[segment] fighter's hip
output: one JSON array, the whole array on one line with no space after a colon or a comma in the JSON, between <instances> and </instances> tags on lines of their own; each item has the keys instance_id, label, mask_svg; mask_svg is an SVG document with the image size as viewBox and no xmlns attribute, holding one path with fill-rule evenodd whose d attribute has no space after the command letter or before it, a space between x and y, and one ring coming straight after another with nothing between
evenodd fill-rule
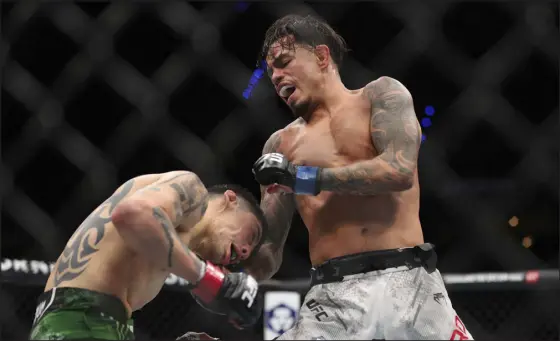
<instances>
[{"instance_id":1,"label":"fighter's hip","mask_svg":"<svg viewBox=\"0 0 560 341\"><path fill-rule=\"evenodd\" d=\"M451 339L454 333L459 333L463 339L472 338L452 306L439 271L435 270L429 274L423 267L412 268L400 267L347 276L341 281L314 285L307 294L299 314L299 319L294 328L277 339L313 339L317 340L342 339Z\"/></svg>"},{"instance_id":2,"label":"fighter's hip","mask_svg":"<svg viewBox=\"0 0 560 341\"><path fill-rule=\"evenodd\" d=\"M305 298L295 327L277 339L285 339L418 339L450 339L456 331L462 339L471 338L451 304L442 277L436 268L437 256L431 244L422 244L412 248L386 250L355 254L332 259L311 270L311 287Z\"/></svg>"}]
</instances>

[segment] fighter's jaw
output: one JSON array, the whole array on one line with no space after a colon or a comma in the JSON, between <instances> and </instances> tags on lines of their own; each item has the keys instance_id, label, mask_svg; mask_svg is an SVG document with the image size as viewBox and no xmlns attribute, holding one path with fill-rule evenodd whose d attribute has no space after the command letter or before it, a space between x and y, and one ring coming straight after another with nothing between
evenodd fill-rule
<instances>
[{"instance_id":1,"label":"fighter's jaw","mask_svg":"<svg viewBox=\"0 0 560 341\"><path fill-rule=\"evenodd\" d=\"M212 247L208 248L204 247L196 247L191 249L198 257L206 261L210 261L212 263L216 265L229 265L230 261L231 255L227 248L227 247L218 246L216 247Z\"/></svg>"},{"instance_id":2,"label":"fighter's jaw","mask_svg":"<svg viewBox=\"0 0 560 341\"><path fill-rule=\"evenodd\" d=\"M188 248L197 256L201 259L205 261L209 261L215 264L216 264L216 256L217 252L211 248L207 247L206 243L203 241L190 241Z\"/></svg>"},{"instance_id":3,"label":"fighter's jaw","mask_svg":"<svg viewBox=\"0 0 560 341\"><path fill-rule=\"evenodd\" d=\"M307 98L298 97L291 101L288 105L295 117L299 118L303 118L305 121L309 121L313 113L315 106L314 104L310 102Z\"/></svg>"},{"instance_id":4,"label":"fighter's jaw","mask_svg":"<svg viewBox=\"0 0 560 341\"><path fill-rule=\"evenodd\" d=\"M300 102L303 95L304 95L302 90L298 88L294 88L296 89L286 98L282 98L282 99L287 106L291 109L294 114L294 115L299 116L298 113L299 102Z\"/></svg>"}]
</instances>

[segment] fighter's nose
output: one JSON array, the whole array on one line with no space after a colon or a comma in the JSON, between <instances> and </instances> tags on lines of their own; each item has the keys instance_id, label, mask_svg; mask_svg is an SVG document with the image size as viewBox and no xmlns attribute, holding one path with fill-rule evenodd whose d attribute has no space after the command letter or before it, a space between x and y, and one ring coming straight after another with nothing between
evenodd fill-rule
<instances>
[{"instance_id":1,"label":"fighter's nose","mask_svg":"<svg viewBox=\"0 0 560 341\"><path fill-rule=\"evenodd\" d=\"M247 246L242 246L240 249L240 258L243 260L247 259L249 256L249 247Z\"/></svg>"}]
</instances>

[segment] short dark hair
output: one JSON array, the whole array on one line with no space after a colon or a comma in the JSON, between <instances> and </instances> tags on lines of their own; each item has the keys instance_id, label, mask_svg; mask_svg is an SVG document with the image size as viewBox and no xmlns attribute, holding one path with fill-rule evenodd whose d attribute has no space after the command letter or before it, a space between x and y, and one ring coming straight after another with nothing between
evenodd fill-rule
<instances>
[{"instance_id":1,"label":"short dark hair","mask_svg":"<svg viewBox=\"0 0 560 341\"><path fill-rule=\"evenodd\" d=\"M293 48L293 42L300 45L314 48L319 45L325 45L329 47L332 60L339 69L341 65L344 57L348 51L345 40L327 23L312 16L305 16L291 14L280 18L271 25L266 32L265 37L259 57L259 62L266 58L273 43L282 38L293 35L295 41L289 42L287 46L282 47Z\"/></svg>"},{"instance_id":2,"label":"short dark hair","mask_svg":"<svg viewBox=\"0 0 560 341\"><path fill-rule=\"evenodd\" d=\"M236 195L244 201L244 206L242 203L241 207L246 208L250 212L255 215L261 226L261 237L257 245L254 249L250 257L257 253L259 249L267 235L268 227L267 221L261 208L256 198L250 191L239 185L231 184L220 184L206 188L210 196L215 195L222 195L225 191L230 190L236 193Z\"/></svg>"}]
</instances>

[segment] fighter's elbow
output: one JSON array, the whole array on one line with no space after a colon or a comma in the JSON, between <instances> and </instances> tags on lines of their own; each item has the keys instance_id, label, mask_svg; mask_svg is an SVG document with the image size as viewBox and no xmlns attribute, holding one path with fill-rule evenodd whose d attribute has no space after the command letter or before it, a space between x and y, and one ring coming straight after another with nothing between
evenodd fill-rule
<instances>
[{"instance_id":1,"label":"fighter's elbow","mask_svg":"<svg viewBox=\"0 0 560 341\"><path fill-rule=\"evenodd\" d=\"M267 272L267 279L269 279L275 275L280 269L283 262L283 254L282 250L281 250L271 255L268 261L269 265L266 272Z\"/></svg>"},{"instance_id":2,"label":"fighter's elbow","mask_svg":"<svg viewBox=\"0 0 560 341\"><path fill-rule=\"evenodd\" d=\"M395 169L391 169L383 174L381 178L384 179L384 183L386 188L391 192L400 192L408 190L412 188L414 183L414 175L404 171Z\"/></svg>"},{"instance_id":3,"label":"fighter's elbow","mask_svg":"<svg viewBox=\"0 0 560 341\"><path fill-rule=\"evenodd\" d=\"M282 262L281 261L277 263L276 262L272 263L270 263L268 267L264 267L259 269L255 269L254 272L254 276L258 281L262 281L271 279L279 270Z\"/></svg>"},{"instance_id":4,"label":"fighter's elbow","mask_svg":"<svg viewBox=\"0 0 560 341\"><path fill-rule=\"evenodd\" d=\"M402 174L396 177L395 176L394 187L395 185L395 190L400 191L404 191L408 190L412 188L414 183L414 176L412 175L406 174Z\"/></svg>"},{"instance_id":5,"label":"fighter's elbow","mask_svg":"<svg viewBox=\"0 0 560 341\"><path fill-rule=\"evenodd\" d=\"M259 281L267 280L273 277L279 270L282 263L282 255L275 252L270 252L267 249L266 252L260 252L250 263L248 267L250 274L252 275Z\"/></svg>"}]
</instances>

